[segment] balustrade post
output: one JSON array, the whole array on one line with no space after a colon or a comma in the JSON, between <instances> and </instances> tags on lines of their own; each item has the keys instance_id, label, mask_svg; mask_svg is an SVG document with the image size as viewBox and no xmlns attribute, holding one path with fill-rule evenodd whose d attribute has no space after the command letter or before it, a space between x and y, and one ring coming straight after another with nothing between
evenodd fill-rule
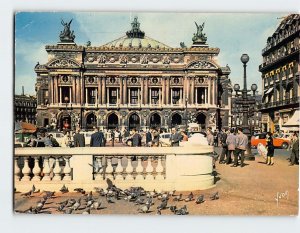
<instances>
[{"instance_id":1,"label":"balustrade post","mask_svg":"<svg viewBox=\"0 0 300 233\"><path fill-rule=\"evenodd\" d=\"M97 172L94 171L94 179L97 180L103 180L103 175L101 175L101 173L104 174L104 166L101 171ZM103 166L102 163L102 158L98 156L97 156L95 160L98 166L101 166L99 167Z\"/></svg>"},{"instance_id":2,"label":"balustrade post","mask_svg":"<svg viewBox=\"0 0 300 233\"><path fill-rule=\"evenodd\" d=\"M139 156L137 157L138 161L136 169L137 176L136 174L136 180L144 180L143 173L144 168L143 170L142 159L142 158L143 157Z\"/></svg>"},{"instance_id":3,"label":"balustrade post","mask_svg":"<svg viewBox=\"0 0 300 233\"><path fill-rule=\"evenodd\" d=\"M25 157L24 160L24 166L22 170L23 175L24 175L22 179L22 181L29 181L30 179L31 170L29 166L29 157Z\"/></svg>"},{"instance_id":4,"label":"balustrade post","mask_svg":"<svg viewBox=\"0 0 300 233\"><path fill-rule=\"evenodd\" d=\"M128 180L133 180L133 176L132 175L133 171L132 160L131 161L132 157L133 156L127 156L127 161L128 161L126 169L126 172L127 174L125 179Z\"/></svg>"},{"instance_id":5,"label":"balustrade post","mask_svg":"<svg viewBox=\"0 0 300 233\"><path fill-rule=\"evenodd\" d=\"M105 178L113 179L113 172L112 159L113 158L109 157L108 156L107 161L105 173Z\"/></svg>"},{"instance_id":6,"label":"balustrade post","mask_svg":"<svg viewBox=\"0 0 300 233\"><path fill-rule=\"evenodd\" d=\"M19 181L21 177L21 170L18 164L19 160L19 157L16 157L15 155L14 160L14 179L15 181Z\"/></svg>"},{"instance_id":7,"label":"balustrade post","mask_svg":"<svg viewBox=\"0 0 300 233\"><path fill-rule=\"evenodd\" d=\"M53 170L54 176L52 180L58 181L61 180L61 170L62 170L60 166L59 165L59 159L57 156L55 159L55 166Z\"/></svg>"},{"instance_id":8,"label":"balustrade post","mask_svg":"<svg viewBox=\"0 0 300 233\"><path fill-rule=\"evenodd\" d=\"M35 156L34 159L34 167L32 171L34 175L32 179L33 181L37 181L41 180L41 175L40 177L41 169L39 166L39 156Z\"/></svg>"},{"instance_id":9,"label":"balustrade post","mask_svg":"<svg viewBox=\"0 0 300 233\"><path fill-rule=\"evenodd\" d=\"M158 163L156 169L156 175L155 179L158 180L163 180L164 178L164 177L163 173L164 169L162 165L162 162L163 156L159 156L157 161Z\"/></svg>"},{"instance_id":10,"label":"balustrade post","mask_svg":"<svg viewBox=\"0 0 300 233\"><path fill-rule=\"evenodd\" d=\"M64 159L66 163L63 172L64 170L64 175L63 180L68 181L72 180L71 179L71 177L70 172L71 174L70 160L71 156L64 156Z\"/></svg>"},{"instance_id":11,"label":"balustrade post","mask_svg":"<svg viewBox=\"0 0 300 233\"><path fill-rule=\"evenodd\" d=\"M123 170L123 168L121 163L122 157L118 157L118 163L116 168L115 170L116 174L115 178L116 176L116 180L123 180L123 174L122 176Z\"/></svg>"},{"instance_id":12,"label":"balustrade post","mask_svg":"<svg viewBox=\"0 0 300 233\"><path fill-rule=\"evenodd\" d=\"M152 159L151 156L148 156L148 161L146 169L146 180L154 180L153 173Z\"/></svg>"},{"instance_id":13,"label":"balustrade post","mask_svg":"<svg viewBox=\"0 0 300 233\"><path fill-rule=\"evenodd\" d=\"M49 181L50 179L50 173L51 169L50 171L49 161L49 157L44 157L43 169L43 173L44 175L42 179L44 181Z\"/></svg>"}]
</instances>

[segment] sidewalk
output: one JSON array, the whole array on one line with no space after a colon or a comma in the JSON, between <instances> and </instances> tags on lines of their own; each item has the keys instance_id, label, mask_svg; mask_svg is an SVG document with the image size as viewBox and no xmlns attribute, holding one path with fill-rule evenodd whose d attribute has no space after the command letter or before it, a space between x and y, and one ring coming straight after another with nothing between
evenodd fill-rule
<instances>
[{"instance_id":1,"label":"sidewalk","mask_svg":"<svg viewBox=\"0 0 300 233\"><path fill-rule=\"evenodd\" d=\"M177 205L179 208L186 204L190 215L205 215L298 215L298 200L299 166L289 166L285 156L275 156L275 166L268 166L262 163L263 159L258 156L255 161L246 161L247 166L243 167L231 167L228 165L216 163L216 170L218 174L216 177L216 185L213 189L193 192L195 196L200 194L204 194L206 202L198 205L193 202L185 202L183 201L174 203L171 196L168 205ZM90 214L139 214L137 210L138 206L131 202L126 201L122 199L113 204L108 204L103 196L103 209L99 210L92 210ZM36 197L28 198L21 197L18 192L15 196L15 209L20 210L24 210L36 204L41 198L42 194L34 194ZM51 200L45 206L46 209L54 214L59 214L56 210L56 203L60 202L69 198L78 198L82 195L75 193L67 193L65 194L57 193L55 198ZM150 209L150 214L156 214L156 208L162 201L155 199L155 203ZM220 199L213 201L209 200L209 196L218 190ZM169 215L174 214L168 209L161 211L162 215ZM182 193L184 199L191 192L187 191ZM74 212L80 214L83 210Z\"/></svg>"}]
</instances>

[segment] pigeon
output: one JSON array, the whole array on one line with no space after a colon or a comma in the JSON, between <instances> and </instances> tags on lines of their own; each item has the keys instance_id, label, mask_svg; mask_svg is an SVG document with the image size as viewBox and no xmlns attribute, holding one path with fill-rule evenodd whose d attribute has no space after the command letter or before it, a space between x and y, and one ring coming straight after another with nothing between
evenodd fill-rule
<instances>
[{"instance_id":1,"label":"pigeon","mask_svg":"<svg viewBox=\"0 0 300 233\"><path fill-rule=\"evenodd\" d=\"M66 206L66 203L64 203L60 204L60 206L56 209L60 212L63 211Z\"/></svg>"},{"instance_id":2,"label":"pigeon","mask_svg":"<svg viewBox=\"0 0 300 233\"><path fill-rule=\"evenodd\" d=\"M174 201L178 201L176 202L181 201L184 200L182 198L182 194L178 194L180 195L175 196L173 200Z\"/></svg>"},{"instance_id":3,"label":"pigeon","mask_svg":"<svg viewBox=\"0 0 300 233\"><path fill-rule=\"evenodd\" d=\"M194 200L194 197L192 191L185 200L185 202L188 202Z\"/></svg>"},{"instance_id":4,"label":"pigeon","mask_svg":"<svg viewBox=\"0 0 300 233\"><path fill-rule=\"evenodd\" d=\"M200 204L204 202L204 195L200 195L196 200L195 202L196 204Z\"/></svg>"},{"instance_id":5,"label":"pigeon","mask_svg":"<svg viewBox=\"0 0 300 233\"><path fill-rule=\"evenodd\" d=\"M94 202L94 200L92 199L88 201L86 205L86 207L91 207Z\"/></svg>"},{"instance_id":6,"label":"pigeon","mask_svg":"<svg viewBox=\"0 0 300 233\"><path fill-rule=\"evenodd\" d=\"M36 208L38 211L42 210L43 207L47 200L46 198L42 198L39 202L37 202Z\"/></svg>"},{"instance_id":7,"label":"pigeon","mask_svg":"<svg viewBox=\"0 0 300 233\"><path fill-rule=\"evenodd\" d=\"M210 197L211 200L215 200L219 199L219 195L217 191L216 193L212 194Z\"/></svg>"},{"instance_id":8,"label":"pigeon","mask_svg":"<svg viewBox=\"0 0 300 233\"><path fill-rule=\"evenodd\" d=\"M115 203L112 196L107 195L106 198L107 202L110 203Z\"/></svg>"},{"instance_id":9,"label":"pigeon","mask_svg":"<svg viewBox=\"0 0 300 233\"><path fill-rule=\"evenodd\" d=\"M189 213L185 204L183 207L177 210L176 210L175 214L178 215L187 215Z\"/></svg>"},{"instance_id":10,"label":"pigeon","mask_svg":"<svg viewBox=\"0 0 300 233\"><path fill-rule=\"evenodd\" d=\"M175 206L170 206L169 208L171 212L175 213L177 209L177 207Z\"/></svg>"},{"instance_id":11,"label":"pigeon","mask_svg":"<svg viewBox=\"0 0 300 233\"><path fill-rule=\"evenodd\" d=\"M174 196L176 191L177 190L172 190L174 191L170 191L169 194L168 192L169 196Z\"/></svg>"},{"instance_id":12,"label":"pigeon","mask_svg":"<svg viewBox=\"0 0 300 233\"><path fill-rule=\"evenodd\" d=\"M81 188L76 188L73 190L79 193L84 194L85 194L85 190Z\"/></svg>"},{"instance_id":13,"label":"pigeon","mask_svg":"<svg viewBox=\"0 0 300 233\"><path fill-rule=\"evenodd\" d=\"M136 205L140 205L144 204L144 199L140 197L136 199L135 203Z\"/></svg>"},{"instance_id":14,"label":"pigeon","mask_svg":"<svg viewBox=\"0 0 300 233\"><path fill-rule=\"evenodd\" d=\"M139 208L138 211L141 213L148 213L148 212L150 208L150 204L146 205L144 205Z\"/></svg>"},{"instance_id":15,"label":"pigeon","mask_svg":"<svg viewBox=\"0 0 300 233\"><path fill-rule=\"evenodd\" d=\"M94 187L94 190L97 191L95 192L100 194L104 191L103 188L95 187Z\"/></svg>"},{"instance_id":16,"label":"pigeon","mask_svg":"<svg viewBox=\"0 0 300 233\"><path fill-rule=\"evenodd\" d=\"M96 162L95 160L94 165L89 163L90 166L94 168L94 173L99 173L102 168L103 170L103 166L100 166L98 162Z\"/></svg>"},{"instance_id":17,"label":"pigeon","mask_svg":"<svg viewBox=\"0 0 300 233\"><path fill-rule=\"evenodd\" d=\"M83 214L90 214L91 209L89 208L91 207L87 207L82 213Z\"/></svg>"},{"instance_id":18,"label":"pigeon","mask_svg":"<svg viewBox=\"0 0 300 233\"><path fill-rule=\"evenodd\" d=\"M67 208L66 210L65 208L64 214L72 214L73 210L72 208Z\"/></svg>"},{"instance_id":19,"label":"pigeon","mask_svg":"<svg viewBox=\"0 0 300 233\"><path fill-rule=\"evenodd\" d=\"M55 192L56 191L50 192L52 191L44 191L45 195L44 197L48 199L48 198L52 198L54 196Z\"/></svg>"},{"instance_id":20,"label":"pigeon","mask_svg":"<svg viewBox=\"0 0 300 233\"><path fill-rule=\"evenodd\" d=\"M161 210L163 209L166 209L167 205L167 200L162 201L161 204L156 208Z\"/></svg>"},{"instance_id":21,"label":"pigeon","mask_svg":"<svg viewBox=\"0 0 300 233\"><path fill-rule=\"evenodd\" d=\"M161 215L161 210L159 209L157 209L156 215Z\"/></svg>"},{"instance_id":22,"label":"pigeon","mask_svg":"<svg viewBox=\"0 0 300 233\"><path fill-rule=\"evenodd\" d=\"M25 193L21 194L21 196L30 197L31 197L31 196L36 190L35 186L33 185L30 191L29 191Z\"/></svg>"},{"instance_id":23,"label":"pigeon","mask_svg":"<svg viewBox=\"0 0 300 233\"><path fill-rule=\"evenodd\" d=\"M76 200L74 199L69 199L67 205L67 207L72 207L76 202Z\"/></svg>"},{"instance_id":24,"label":"pigeon","mask_svg":"<svg viewBox=\"0 0 300 233\"><path fill-rule=\"evenodd\" d=\"M94 208L96 210L100 209L102 203L99 198L98 201L94 201L91 207L92 208Z\"/></svg>"},{"instance_id":25,"label":"pigeon","mask_svg":"<svg viewBox=\"0 0 300 233\"><path fill-rule=\"evenodd\" d=\"M33 214L37 214L38 212L37 213L36 209L31 206L29 209L23 211L19 210L15 210L16 213L20 213Z\"/></svg>"},{"instance_id":26,"label":"pigeon","mask_svg":"<svg viewBox=\"0 0 300 233\"><path fill-rule=\"evenodd\" d=\"M78 210L78 209L81 205L81 198L79 198L74 204L72 207L73 210Z\"/></svg>"},{"instance_id":27,"label":"pigeon","mask_svg":"<svg viewBox=\"0 0 300 233\"><path fill-rule=\"evenodd\" d=\"M61 187L60 192L65 193L69 192L68 188L65 186L65 183L62 188Z\"/></svg>"}]
</instances>

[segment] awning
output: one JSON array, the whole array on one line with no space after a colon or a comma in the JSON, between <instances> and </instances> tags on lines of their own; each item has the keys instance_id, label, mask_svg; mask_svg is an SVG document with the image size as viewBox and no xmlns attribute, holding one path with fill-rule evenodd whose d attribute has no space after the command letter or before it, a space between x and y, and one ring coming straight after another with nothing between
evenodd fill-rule
<instances>
[{"instance_id":1,"label":"awning","mask_svg":"<svg viewBox=\"0 0 300 233\"><path fill-rule=\"evenodd\" d=\"M262 98L263 99L269 94L273 91L274 87L271 87L271 88L264 91Z\"/></svg>"},{"instance_id":2,"label":"awning","mask_svg":"<svg viewBox=\"0 0 300 233\"><path fill-rule=\"evenodd\" d=\"M24 122L18 122L17 124L16 122L15 128L15 132L18 133L32 133L36 132L37 129L36 126L30 123Z\"/></svg>"},{"instance_id":3,"label":"awning","mask_svg":"<svg viewBox=\"0 0 300 233\"><path fill-rule=\"evenodd\" d=\"M299 130L299 123L300 125L299 116L299 112L300 114L299 110L296 110L293 115L282 127L297 127Z\"/></svg>"},{"instance_id":4,"label":"awning","mask_svg":"<svg viewBox=\"0 0 300 233\"><path fill-rule=\"evenodd\" d=\"M264 95L268 95L269 94L273 91L274 87L271 87L271 88L265 91Z\"/></svg>"}]
</instances>

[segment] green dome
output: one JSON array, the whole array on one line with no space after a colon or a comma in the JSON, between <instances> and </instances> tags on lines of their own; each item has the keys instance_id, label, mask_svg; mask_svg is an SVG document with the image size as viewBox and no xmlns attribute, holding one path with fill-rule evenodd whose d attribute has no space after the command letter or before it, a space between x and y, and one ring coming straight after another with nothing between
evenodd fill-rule
<instances>
[{"instance_id":1,"label":"green dome","mask_svg":"<svg viewBox=\"0 0 300 233\"><path fill-rule=\"evenodd\" d=\"M146 36L145 36L142 38L129 38L128 36L124 36L120 38L103 45L105 47L111 48L115 47L119 47L138 48L172 48L158 41L153 39Z\"/></svg>"},{"instance_id":2,"label":"green dome","mask_svg":"<svg viewBox=\"0 0 300 233\"><path fill-rule=\"evenodd\" d=\"M151 38L147 37L144 32L140 30L140 24L137 19L137 17L136 16L131 24L132 25L132 29L126 32L126 36L124 36L120 38L108 43L102 46L112 48L118 48L122 47L131 48L153 48L157 49L162 48L171 48L171 47Z\"/></svg>"}]
</instances>

